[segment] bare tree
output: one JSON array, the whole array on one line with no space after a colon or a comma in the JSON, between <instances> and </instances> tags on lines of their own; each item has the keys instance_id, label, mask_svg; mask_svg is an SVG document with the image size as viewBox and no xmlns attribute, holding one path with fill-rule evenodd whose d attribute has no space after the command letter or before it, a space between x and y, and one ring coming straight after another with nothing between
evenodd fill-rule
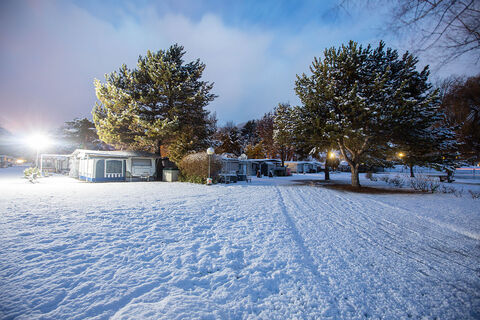
<instances>
[{"instance_id":1,"label":"bare tree","mask_svg":"<svg viewBox=\"0 0 480 320\"><path fill-rule=\"evenodd\" d=\"M480 0L394 0L389 3L377 0L369 0L368 4L372 6L383 6L388 4L391 8L391 16L390 23L386 26L390 32L394 32L398 34L410 33L414 38L414 44L418 51L436 52L444 64L465 55L472 54L477 65L480 60ZM348 10L349 5L359 1L349 0L340 0L339 7Z\"/></svg>"}]
</instances>

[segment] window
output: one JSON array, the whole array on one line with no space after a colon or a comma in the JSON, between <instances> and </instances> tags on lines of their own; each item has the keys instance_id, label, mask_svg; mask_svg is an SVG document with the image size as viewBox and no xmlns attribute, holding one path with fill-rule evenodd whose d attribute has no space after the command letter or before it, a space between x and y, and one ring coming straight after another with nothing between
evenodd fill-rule
<instances>
[{"instance_id":1,"label":"window","mask_svg":"<svg viewBox=\"0 0 480 320\"><path fill-rule=\"evenodd\" d=\"M151 167L151 160L149 159L132 159L132 166L146 166Z\"/></svg>"},{"instance_id":2,"label":"window","mask_svg":"<svg viewBox=\"0 0 480 320\"><path fill-rule=\"evenodd\" d=\"M122 172L122 160L106 160L106 173L117 173L121 174Z\"/></svg>"}]
</instances>

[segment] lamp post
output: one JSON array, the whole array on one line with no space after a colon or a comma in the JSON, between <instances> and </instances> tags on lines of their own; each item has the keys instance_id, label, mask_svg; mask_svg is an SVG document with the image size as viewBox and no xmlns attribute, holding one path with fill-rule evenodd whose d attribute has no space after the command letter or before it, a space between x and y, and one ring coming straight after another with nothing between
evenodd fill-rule
<instances>
[{"instance_id":1,"label":"lamp post","mask_svg":"<svg viewBox=\"0 0 480 320\"><path fill-rule=\"evenodd\" d=\"M45 135L39 134L38 134L31 136L28 140L28 142L32 148L36 149L36 153L35 166L40 169L41 173L42 169L42 164L40 160L40 168L39 167L39 158L40 150L46 147L50 144L50 140Z\"/></svg>"},{"instance_id":2,"label":"lamp post","mask_svg":"<svg viewBox=\"0 0 480 320\"><path fill-rule=\"evenodd\" d=\"M333 161L334 158L335 160L335 153L331 151L330 150L327 154L327 159L325 161L325 181L330 181L329 169L329 165L328 160L329 159Z\"/></svg>"},{"instance_id":3,"label":"lamp post","mask_svg":"<svg viewBox=\"0 0 480 320\"><path fill-rule=\"evenodd\" d=\"M211 157L214 153L215 152L213 148L211 147L209 147L206 152L207 152L208 158L208 163L209 161L208 168L208 172L207 185L211 185L212 184L211 173Z\"/></svg>"}]
</instances>

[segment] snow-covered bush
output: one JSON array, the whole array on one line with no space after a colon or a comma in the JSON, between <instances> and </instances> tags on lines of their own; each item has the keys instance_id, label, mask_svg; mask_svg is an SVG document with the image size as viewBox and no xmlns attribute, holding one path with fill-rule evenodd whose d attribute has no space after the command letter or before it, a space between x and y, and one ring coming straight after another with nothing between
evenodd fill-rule
<instances>
[{"instance_id":1,"label":"snow-covered bush","mask_svg":"<svg viewBox=\"0 0 480 320\"><path fill-rule=\"evenodd\" d=\"M397 175L392 178L388 178L390 179L386 182L396 187L400 188L404 186L405 182L404 178L398 175Z\"/></svg>"},{"instance_id":2,"label":"snow-covered bush","mask_svg":"<svg viewBox=\"0 0 480 320\"><path fill-rule=\"evenodd\" d=\"M463 188L461 189L456 189L455 187L449 186L444 185L446 184L441 184L438 190L440 193L451 194L455 195L456 197L460 197L462 196L464 192Z\"/></svg>"},{"instance_id":3,"label":"snow-covered bush","mask_svg":"<svg viewBox=\"0 0 480 320\"><path fill-rule=\"evenodd\" d=\"M39 177L40 177L40 172L39 168L35 167L31 167L24 170L24 177L28 179Z\"/></svg>"},{"instance_id":4,"label":"snow-covered bush","mask_svg":"<svg viewBox=\"0 0 480 320\"><path fill-rule=\"evenodd\" d=\"M390 178L389 177L388 175L383 175L385 176L382 176L379 178L380 180L385 182L388 183L389 183Z\"/></svg>"},{"instance_id":5,"label":"snow-covered bush","mask_svg":"<svg viewBox=\"0 0 480 320\"><path fill-rule=\"evenodd\" d=\"M469 190L470 196L471 194L472 199L480 199L480 192L478 191Z\"/></svg>"},{"instance_id":6,"label":"snow-covered bush","mask_svg":"<svg viewBox=\"0 0 480 320\"><path fill-rule=\"evenodd\" d=\"M422 175L418 175L410 180L410 184L413 189L418 191L435 193L438 189L440 186L440 182L435 179L433 179L430 177Z\"/></svg>"},{"instance_id":7,"label":"snow-covered bush","mask_svg":"<svg viewBox=\"0 0 480 320\"><path fill-rule=\"evenodd\" d=\"M189 182L198 183L204 183L208 177L208 173L209 161L208 156L206 152L201 152L187 155L182 159L178 165L180 172L180 180ZM210 162L211 177L215 180L222 167L222 163L220 157L213 155Z\"/></svg>"}]
</instances>

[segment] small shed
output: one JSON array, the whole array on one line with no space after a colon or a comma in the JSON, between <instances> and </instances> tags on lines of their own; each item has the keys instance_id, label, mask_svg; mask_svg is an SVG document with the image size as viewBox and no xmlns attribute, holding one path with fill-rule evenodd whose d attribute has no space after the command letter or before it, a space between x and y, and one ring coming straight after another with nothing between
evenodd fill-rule
<instances>
[{"instance_id":1,"label":"small shed","mask_svg":"<svg viewBox=\"0 0 480 320\"><path fill-rule=\"evenodd\" d=\"M160 156L146 152L134 151L97 151L93 150L77 149L72 154L70 164L70 176L83 180L92 182L130 181L143 179L148 180L153 179L156 173L156 161Z\"/></svg>"}]
</instances>

